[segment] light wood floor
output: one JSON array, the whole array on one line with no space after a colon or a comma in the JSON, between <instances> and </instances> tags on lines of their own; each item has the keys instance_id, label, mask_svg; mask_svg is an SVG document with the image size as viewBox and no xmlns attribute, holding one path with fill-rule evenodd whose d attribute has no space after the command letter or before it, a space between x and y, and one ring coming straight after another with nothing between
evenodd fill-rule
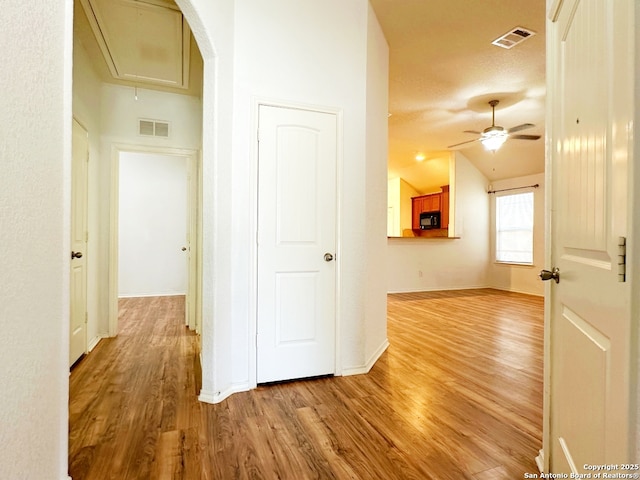
<instances>
[{"instance_id":1,"label":"light wood floor","mask_svg":"<svg viewBox=\"0 0 640 480\"><path fill-rule=\"evenodd\" d=\"M223 479L359 479L512 480L537 471L534 460L541 446L543 302L541 298L486 289L465 291L389 295L388 309L390 346L369 374L285 383L236 394L216 406L198 402L200 375L197 338L183 326L183 297L128 299L121 302L119 337L102 341L93 352L73 369L70 380L70 473L74 479Z\"/></svg>"}]
</instances>

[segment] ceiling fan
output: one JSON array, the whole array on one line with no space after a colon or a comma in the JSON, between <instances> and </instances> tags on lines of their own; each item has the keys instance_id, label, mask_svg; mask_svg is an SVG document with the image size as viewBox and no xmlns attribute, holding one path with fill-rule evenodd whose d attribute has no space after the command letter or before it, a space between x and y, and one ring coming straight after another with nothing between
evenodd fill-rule
<instances>
[{"instance_id":1,"label":"ceiling fan","mask_svg":"<svg viewBox=\"0 0 640 480\"><path fill-rule=\"evenodd\" d=\"M495 125L495 107L499 104L499 100L492 100L488 102L492 109L492 125L481 132L468 130L464 132L479 135L481 136L475 139L448 146L447 148L453 148L479 141L481 142L486 149L494 152L500 148L505 141L509 138L525 140L538 140L541 135L513 135L514 133L536 126L530 123L525 123L511 128L507 130L500 126Z\"/></svg>"}]
</instances>

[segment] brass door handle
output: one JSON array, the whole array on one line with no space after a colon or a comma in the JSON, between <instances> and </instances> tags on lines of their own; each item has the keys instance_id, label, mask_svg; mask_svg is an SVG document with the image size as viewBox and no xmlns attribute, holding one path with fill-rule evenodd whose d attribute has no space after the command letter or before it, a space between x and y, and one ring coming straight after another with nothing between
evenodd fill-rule
<instances>
[{"instance_id":1,"label":"brass door handle","mask_svg":"<svg viewBox=\"0 0 640 480\"><path fill-rule=\"evenodd\" d=\"M327 262L329 262L333 260L334 258L334 256L330 253L325 253L324 256L324 260Z\"/></svg>"},{"instance_id":2,"label":"brass door handle","mask_svg":"<svg viewBox=\"0 0 640 480\"><path fill-rule=\"evenodd\" d=\"M76 258L82 258L83 255L82 252L76 252L72 251L71 254L71 258L72 260Z\"/></svg>"}]
</instances>

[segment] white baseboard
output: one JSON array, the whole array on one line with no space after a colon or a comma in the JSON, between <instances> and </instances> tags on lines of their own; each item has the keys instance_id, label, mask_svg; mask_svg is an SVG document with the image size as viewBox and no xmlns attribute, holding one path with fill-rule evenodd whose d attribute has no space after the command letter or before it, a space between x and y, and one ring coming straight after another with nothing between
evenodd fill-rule
<instances>
[{"instance_id":1,"label":"white baseboard","mask_svg":"<svg viewBox=\"0 0 640 480\"><path fill-rule=\"evenodd\" d=\"M215 404L220 403L231 395L235 393L243 392L251 390L250 384L243 382L230 385L228 388L222 391L214 392L202 389L198 397L198 400L204 403ZM365 365L361 366L344 369L341 374L344 376L368 373L379 358L385 352L389 345L388 339L385 338L381 345L376 350Z\"/></svg>"},{"instance_id":2,"label":"white baseboard","mask_svg":"<svg viewBox=\"0 0 640 480\"><path fill-rule=\"evenodd\" d=\"M476 285L474 286L455 286L453 287L441 286L429 288L405 289L401 290L390 290L387 292L388 294L403 293L409 293L432 292L460 290L469 290L491 288L495 288L488 285Z\"/></svg>"},{"instance_id":3,"label":"white baseboard","mask_svg":"<svg viewBox=\"0 0 640 480\"><path fill-rule=\"evenodd\" d=\"M198 399L200 402L212 404L218 403L216 400L216 396L214 393L208 392L202 389L199 394Z\"/></svg>"},{"instance_id":4,"label":"white baseboard","mask_svg":"<svg viewBox=\"0 0 640 480\"><path fill-rule=\"evenodd\" d=\"M539 451L539 455L535 457L535 461L540 472L541 473L545 472L544 471L544 451L545 450L541 449Z\"/></svg>"},{"instance_id":5,"label":"white baseboard","mask_svg":"<svg viewBox=\"0 0 640 480\"><path fill-rule=\"evenodd\" d=\"M377 349L366 363L365 365L361 366L352 367L346 368L342 370L342 375L345 376L353 375L364 374L368 373L380 357L386 350L389 346L388 339L385 338L381 345Z\"/></svg>"},{"instance_id":6,"label":"white baseboard","mask_svg":"<svg viewBox=\"0 0 640 480\"><path fill-rule=\"evenodd\" d=\"M173 293L155 293L133 294L119 294L117 298L139 298L154 297L177 296L186 296L186 292L177 292Z\"/></svg>"},{"instance_id":7,"label":"white baseboard","mask_svg":"<svg viewBox=\"0 0 640 480\"><path fill-rule=\"evenodd\" d=\"M198 395L198 400L204 403L215 404L222 402L232 394L251 390L248 383L242 382L244 383L233 384L223 391L216 392L206 391L202 389L199 396Z\"/></svg>"},{"instance_id":8,"label":"white baseboard","mask_svg":"<svg viewBox=\"0 0 640 480\"><path fill-rule=\"evenodd\" d=\"M508 288L497 286L490 286L486 288L489 288L502 291L517 293L535 296L540 297L544 297L544 291L543 293L539 293L521 290Z\"/></svg>"},{"instance_id":9,"label":"white baseboard","mask_svg":"<svg viewBox=\"0 0 640 480\"><path fill-rule=\"evenodd\" d=\"M92 351L98 344L103 338L109 338L105 335L98 335L89 341L87 347L87 351L88 353Z\"/></svg>"},{"instance_id":10,"label":"white baseboard","mask_svg":"<svg viewBox=\"0 0 640 480\"><path fill-rule=\"evenodd\" d=\"M488 285L476 285L478 286L450 287L442 287L442 286L431 288L410 289L404 290L390 290L386 293L390 294L413 293L429 292L450 291L472 290L477 289L490 289L523 294L541 297L544 297L544 292L543 294L521 290L507 288L498 286Z\"/></svg>"}]
</instances>

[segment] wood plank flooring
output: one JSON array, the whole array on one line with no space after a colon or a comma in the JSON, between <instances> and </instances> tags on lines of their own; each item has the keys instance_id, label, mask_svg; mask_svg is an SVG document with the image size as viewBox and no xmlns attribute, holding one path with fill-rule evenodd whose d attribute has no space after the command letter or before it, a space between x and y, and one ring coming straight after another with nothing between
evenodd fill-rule
<instances>
[{"instance_id":1,"label":"wood plank flooring","mask_svg":"<svg viewBox=\"0 0 640 480\"><path fill-rule=\"evenodd\" d=\"M369 374L281 383L234 395L216 406L198 402L200 375L198 338L184 326L184 297L165 297L121 300L120 308L120 335L103 341L71 371L69 470L73 479L223 479L357 479L512 480L537 471L534 460L541 446L542 401L543 305L542 298L487 289L473 290L390 295L388 299L388 335L391 345Z\"/></svg>"}]
</instances>

